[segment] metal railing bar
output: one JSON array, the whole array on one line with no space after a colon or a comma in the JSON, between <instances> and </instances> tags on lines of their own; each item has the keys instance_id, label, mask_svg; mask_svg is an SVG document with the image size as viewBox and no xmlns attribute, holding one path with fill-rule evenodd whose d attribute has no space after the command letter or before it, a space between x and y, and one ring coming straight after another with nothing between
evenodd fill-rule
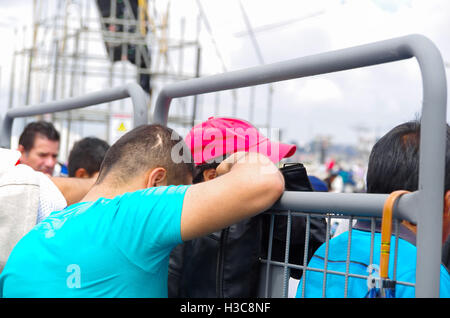
<instances>
[{"instance_id":1,"label":"metal railing bar","mask_svg":"<svg viewBox=\"0 0 450 318\"><path fill-rule=\"evenodd\" d=\"M14 119L20 117L24 117L44 114L64 111L96 105L121 99L131 97L133 105L133 120L134 126L137 126L148 123L147 96L143 89L137 83L130 83L126 85L89 93L81 96L73 97L60 100L47 102L34 105L12 108L7 111L2 121L0 140L0 146L6 148L10 148L12 124Z\"/></svg>"},{"instance_id":2,"label":"metal railing bar","mask_svg":"<svg viewBox=\"0 0 450 318\"><path fill-rule=\"evenodd\" d=\"M371 237L370 254L370 259L369 263L372 264L373 264L374 256L374 247L375 233L376 223L376 219L372 217L371 220Z\"/></svg>"},{"instance_id":3,"label":"metal railing bar","mask_svg":"<svg viewBox=\"0 0 450 318\"><path fill-rule=\"evenodd\" d=\"M352 240L352 225L353 219L351 216L349 219L348 231L347 250L347 251L345 275L344 297L347 298L348 294L348 281L350 265L351 244Z\"/></svg>"},{"instance_id":4,"label":"metal railing bar","mask_svg":"<svg viewBox=\"0 0 450 318\"><path fill-rule=\"evenodd\" d=\"M327 213L340 214L348 216L363 217L381 217L384 203L389 194L346 193L314 192L285 191L279 200L270 210L291 210L294 216L296 211L325 214ZM407 220L411 222L416 222L416 216L413 212L417 204L417 200L418 192L413 192L402 196L399 200L396 208L394 212L394 217Z\"/></svg>"},{"instance_id":5,"label":"metal railing bar","mask_svg":"<svg viewBox=\"0 0 450 318\"><path fill-rule=\"evenodd\" d=\"M286 265L289 261L290 242L292 217L290 211L288 211L287 222L286 236L285 257L285 263ZM285 264L283 274L283 298L287 298L288 292L289 271L289 269Z\"/></svg>"},{"instance_id":6,"label":"metal railing bar","mask_svg":"<svg viewBox=\"0 0 450 318\"><path fill-rule=\"evenodd\" d=\"M414 56L408 49L408 44L416 37L420 35L411 35L403 37L377 42L349 48L313 55L276 63L230 72L175 83L165 86L158 96L156 103L153 120L162 124L167 124L168 112L172 98L183 97L245 87L310 76L335 72L396 61L410 58Z\"/></svg>"},{"instance_id":7,"label":"metal railing bar","mask_svg":"<svg viewBox=\"0 0 450 318\"><path fill-rule=\"evenodd\" d=\"M395 238L394 257L393 278L394 282L396 280L397 274L398 253L399 241L399 225L400 223L398 219L396 219L392 221L395 222Z\"/></svg>"},{"instance_id":8,"label":"metal railing bar","mask_svg":"<svg viewBox=\"0 0 450 318\"><path fill-rule=\"evenodd\" d=\"M273 239L274 221L274 217L275 217L272 213L270 222L269 239L268 254L267 256L269 260L271 259L272 255L272 243ZM268 298L269 296L269 292L270 272L270 263L268 263L266 268L266 272L265 291L265 298Z\"/></svg>"},{"instance_id":9,"label":"metal railing bar","mask_svg":"<svg viewBox=\"0 0 450 318\"><path fill-rule=\"evenodd\" d=\"M330 226L331 221L331 217L329 216L328 216L326 224L326 239L325 244L326 244L324 264L323 279L323 284L322 297L326 297L326 290L327 276L328 262L329 248L330 234L329 236L331 224Z\"/></svg>"},{"instance_id":10,"label":"metal railing bar","mask_svg":"<svg viewBox=\"0 0 450 318\"><path fill-rule=\"evenodd\" d=\"M370 276L366 275L363 275L350 273L346 274L345 272L341 272L332 270L326 270L322 268L317 268L300 265L290 263L286 264L283 262L273 261L269 261L265 259L261 259L261 262L265 264L269 263L274 266L282 267L286 265L290 268L297 269L301 269L311 271L324 273L342 276L346 276L354 278L366 279ZM397 285L401 285L415 287L415 283L401 281L397 281L396 283Z\"/></svg>"},{"instance_id":11,"label":"metal railing bar","mask_svg":"<svg viewBox=\"0 0 450 318\"><path fill-rule=\"evenodd\" d=\"M303 260L303 265L307 266L308 258L309 245L310 237L310 230L311 216L307 214L306 221L305 238L305 242ZM304 275L305 275L304 271L303 274ZM326 235L328 235L327 233Z\"/></svg>"}]
</instances>

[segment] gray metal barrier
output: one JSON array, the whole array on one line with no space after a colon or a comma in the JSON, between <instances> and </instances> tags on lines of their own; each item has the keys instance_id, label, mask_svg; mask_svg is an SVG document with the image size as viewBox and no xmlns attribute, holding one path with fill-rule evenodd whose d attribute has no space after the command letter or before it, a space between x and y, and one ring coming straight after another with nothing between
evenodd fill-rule
<instances>
[{"instance_id":1,"label":"gray metal barrier","mask_svg":"<svg viewBox=\"0 0 450 318\"><path fill-rule=\"evenodd\" d=\"M86 94L82 96L75 97L54 101L28 106L13 108L7 111L1 123L0 147L6 148L10 148L12 125L15 118L20 117L24 117L43 114L70 110L118 100L129 97L133 100L133 125L137 126L148 123L147 96L143 89L138 84L130 83L129 84Z\"/></svg>"},{"instance_id":2,"label":"gray metal barrier","mask_svg":"<svg viewBox=\"0 0 450 318\"><path fill-rule=\"evenodd\" d=\"M420 153L419 191L405 195L400 199L394 213L395 217L406 219L418 225L417 236L416 297L439 297L442 227L443 196L446 141L446 113L447 91L445 70L443 61L439 51L429 39L420 35L410 35L402 37L295 59L206 77L179 82L165 86L158 96L152 122L167 125L168 116L171 100L177 98L298 78L381 64L415 57L419 65L422 77L423 95ZM318 213L340 213L346 215L380 217L386 195L364 194L315 193L285 192L276 206L277 209Z\"/></svg>"}]
</instances>

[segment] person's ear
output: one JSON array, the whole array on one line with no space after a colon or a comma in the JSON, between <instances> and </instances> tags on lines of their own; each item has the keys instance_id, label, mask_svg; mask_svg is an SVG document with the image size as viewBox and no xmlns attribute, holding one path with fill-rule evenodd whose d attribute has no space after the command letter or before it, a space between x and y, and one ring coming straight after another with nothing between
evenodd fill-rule
<instances>
[{"instance_id":1,"label":"person's ear","mask_svg":"<svg viewBox=\"0 0 450 318\"><path fill-rule=\"evenodd\" d=\"M148 188L152 187L165 186L167 185L167 173L165 169L161 167L157 167L159 168L155 168L148 171L146 177L146 187Z\"/></svg>"},{"instance_id":2,"label":"person's ear","mask_svg":"<svg viewBox=\"0 0 450 318\"><path fill-rule=\"evenodd\" d=\"M208 181L213 179L217 177L217 172L215 168L211 168L209 169L205 169L207 170L203 171L203 177L204 181Z\"/></svg>"},{"instance_id":3,"label":"person's ear","mask_svg":"<svg viewBox=\"0 0 450 318\"><path fill-rule=\"evenodd\" d=\"M75 172L74 177L79 178L89 178L91 177L85 168L78 168Z\"/></svg>"},{"instance_id":4,"label":"person's ear","mask_svg":"<svg viewBox=\"0 0 450 318\"><path fill-rule=\"evenodd\" d=\"M24 145L19 144L17 149L20 153L21 151L21 153L23 157L26 152L24 147L22 146Z\"/></svg>"},{"instance_id":5,"label":"person's ear","mask_svg":"<svg viewBox=\"0 0 450 318\"><path fill-rule=\"evenodd\" d=\"M447 190L444 197L444 217L450 218L450 190Z\"/></svg>"}]
</instances>

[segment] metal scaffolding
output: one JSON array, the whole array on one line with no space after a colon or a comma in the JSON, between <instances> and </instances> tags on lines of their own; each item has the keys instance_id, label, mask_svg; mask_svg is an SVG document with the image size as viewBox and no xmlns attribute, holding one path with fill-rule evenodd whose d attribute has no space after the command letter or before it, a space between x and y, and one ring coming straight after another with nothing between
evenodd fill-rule
<instances>
[{"instance_id":1,"label":"metal scaffolding","mask_svg":"<svg viewBox=\"0 0 450 318\"><path fill-rule=\"evenodd\" d=\"M199 0L192 1L197 15L169 15L179 2L175 0L33 0L32 24L17 31L12 61L8 109L39 104L80 96L101 89L121 86L134 82L139 84L148 94L148 113L150 118L155 102L154 98L165 85L206 75L201 72L205 45L211 48L221 67L217 72L228 71L206 12ZM177 99L168 120L169 124L183 134L195 124L211 116L225 116L240 117L267 131L271 131L271 117L273 86L269 84L261 90L253 88L233 89L228 92L213 92L210 100L201 95ZM77 109L38 116L38 118L52 121L61 133L60 160L64 161L75 141L87 135L95 135L112 143L132 126L132 107L129 100L119 100L83 109ZM37 118L16 120L13 130L13 146L26 123ZM255 100L258 95L265 96L265 88L268 88L266 105L259 105L255 110ZM246 30L251 32L252 28L247 17ZM256 114L263 114L263 119L256 122ZM280 139L281 130L277 136L269 136L273 139ZM201 33L208 36L200 41ZM259 59L260 65L265 63Z\"/></svg>"},{"instance_id":2,"label":"metal scaffolding","mask_svg":"<svg viewBox=\"0 0 450 318\"><path fill-rule=\"evenodd\" d=\"M184 21L179 22L181 29L176 37L169 35L169 20L170 0L162 10L157 7L155 1L131 0L61 0L55 1L33 0L33 26L16 31L17 38L11 71L10 88L8 109L79 96L100 89L136 82L147 92L149 110L152 103L152 96L164 83L187 79L199 76L199 68L201 48L198 38L188 39L184 37ZM51 120L62 134L60 157L66 157L71 146L76 139L90 131L112 143L120 134L114 135L114 119L121 121L132 121L132 104L126 100L119 100L81 110L77 109L53 114L40 116L47 120ZM179 108L170 119L171 122L190 125L193 119L184 102L180 102ZM187 53L196 57L189 68L183 56Z\"/></svg>"}]
</instances>

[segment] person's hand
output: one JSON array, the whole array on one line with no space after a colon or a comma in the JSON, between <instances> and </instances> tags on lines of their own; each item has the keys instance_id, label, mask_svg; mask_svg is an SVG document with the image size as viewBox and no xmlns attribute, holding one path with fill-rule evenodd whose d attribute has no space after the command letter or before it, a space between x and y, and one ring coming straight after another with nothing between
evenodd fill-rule
<instances>
[{"instance_id":1,"label":"person's hand","mask_svg":"<svg viewBox=\"0 0 450 318\"><path fill-rule=\"evenodd\" d=\"M268 157L262 154L254 152L245 152L241 151L233 154L219 164L216 170L218 177L227 173L237 164L242 163L258 164L260 169L269 168L268 171L272 172L273 168L275 167ZM264 170L260 170L261 174L265 172Z\"/></svg>"},{"instance_id":2,"label":"person's hand","mask_svg":"<svg viewBox=\"0 0 450 318\"><path fill-rule=\"evenodd\" d=\"M231 155L219 164L217 168L216 167L217 176L220 176L229 172L234 165L239 161L246 157L247 152L237 152Z\"/></svg>"},{"instance_id":3,"label":"person's hand","mask_svg":"<svg viewBox=\"0 0 450 318\"><path fill-rule=\"evenodd\" d=\"M273 162L265 155L254 152L238 152L230 156L217 167L216 172L220 176L207 182L202 182L192 185L186 192L183 204L181 223L181 234L183 242L218 230L264 211L271 207L282 194L284 190L284 180L283 176Z\"/></svg>"}]
</instances>

